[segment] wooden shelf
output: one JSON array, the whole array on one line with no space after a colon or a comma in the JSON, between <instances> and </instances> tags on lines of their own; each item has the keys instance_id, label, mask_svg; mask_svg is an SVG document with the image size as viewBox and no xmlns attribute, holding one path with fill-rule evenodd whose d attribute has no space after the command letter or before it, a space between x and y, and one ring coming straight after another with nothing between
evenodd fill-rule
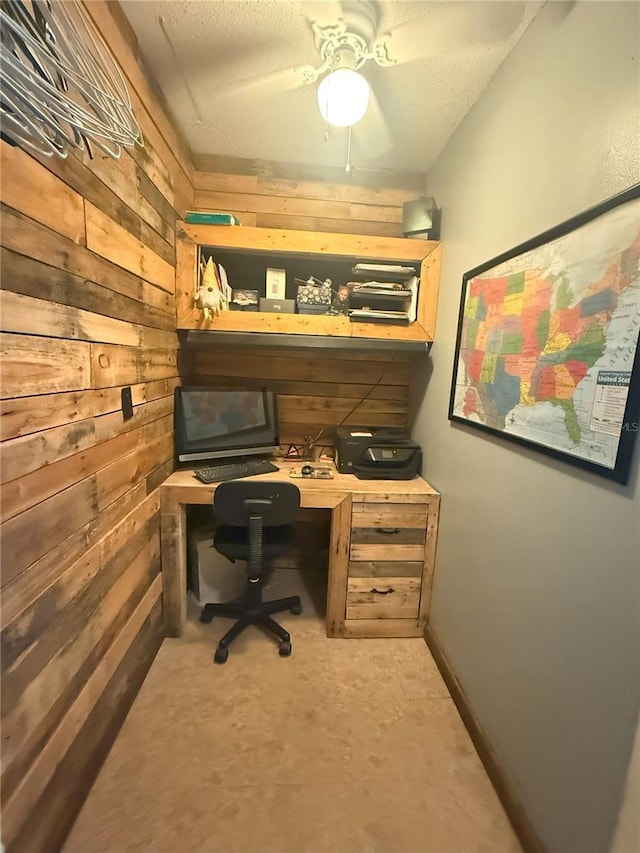
<instances>
[{"instance_id":1,"label":"wooden shelf","mask_svg":"<svg viewBox=\"0 0 640 853\"><path fill-rule=\"evenodd\" d=\"M179 223L177 231L176 301L177 329L202 332L239 333L246 344L246 335L251 335L251 342L267 343L272 335L277 334L279 346L283 336L300 336L299 346L310 346L302 338L335 339L331 345L367 350L373 348L371 342L377 342L386 349L418 349L424 351L434 338L440 270L441 243L433 241L320 232L290 231L240 226L214 226ZM265 255L265 266L277 266L283 263L282 256L305 255L320 262L323 258L340 259L355 263L360 261L409 262L420 265L420 285L416 321L407 326L351 322L347 317L227 311L207 321L195 303L198 278L198 251L201 246Z\"/></svg>"},{"instance_id":2,"label":"wooden shelf","mask_svg":"<svg viewBox=\"0 0 640 853\"><path fill-rule=\"evenodd\" d=\"M230 346L265 346L274 345L285 348L298 348L345 349L364 352L369 351L382 352L386 351L427 352L431 349L431 342L422 340L402 340L371 337L359 337L333 336L317 334L294 334L280 333L276 340L272 333L259 332L229 331L214 329L198 329L196 330L179 330L180 343L196 346L211 344Z\"/></svg>"}]
</instances>

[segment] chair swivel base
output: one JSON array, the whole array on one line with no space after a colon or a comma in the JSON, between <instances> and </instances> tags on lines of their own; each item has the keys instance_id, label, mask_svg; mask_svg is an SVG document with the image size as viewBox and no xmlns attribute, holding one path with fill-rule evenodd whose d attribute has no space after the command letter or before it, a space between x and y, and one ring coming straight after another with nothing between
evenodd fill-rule
<instances>
[{"instance_id":1,"label":"chair swivel base","mask_svg":"<svg viewBox=\"0 0 640 853\"><path fill-rule=\"evenodd\" d=\"M225 663L228 657L228 645L250 625L260 625L275 634L280 639L279 654L284 657L291 655L291 641L289 633L270 617L271 614L288 610L295 616L303 612L299 595L290 597L264 602L257 602L252 606L242 599L227 603L206 603L200 615L200 623L210 623L216 614L233 618L237 616L238 620L220 640L214 656L214 662L219 663Z\"/></svg>"}]
</instances>

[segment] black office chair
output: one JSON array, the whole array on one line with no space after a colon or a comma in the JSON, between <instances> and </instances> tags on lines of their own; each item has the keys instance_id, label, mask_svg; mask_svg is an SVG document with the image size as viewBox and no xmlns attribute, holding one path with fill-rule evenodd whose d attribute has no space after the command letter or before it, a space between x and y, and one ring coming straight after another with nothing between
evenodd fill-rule
<instances>
[{"instance_id":1,"label":"black office chair","mask_svg":"<svg viewBox=\"0 0 640 853\"><path fill-rule=\"evenodd\" d=\"M233 480L220 483L214 491L214 510L217 526L214 536L214 548L231 560L248 560L247 588L243 596L229 603L206 603L201 613L200 622L209 623L215 614L239 618L219 642L214 658L216 663L225 663L228 657L228 646L248 625L255 624L263 626L280 638L279 654L286 657L291 654L290 634L271 618L270 614L288 610L295 615L302 612L299 595L266 602L262 600L263 579L262 575L263 561L288 552L293 539L293 523L300 505L300 492L295 484L288 482L243 480Z\"/></svg>"}]
</instances>

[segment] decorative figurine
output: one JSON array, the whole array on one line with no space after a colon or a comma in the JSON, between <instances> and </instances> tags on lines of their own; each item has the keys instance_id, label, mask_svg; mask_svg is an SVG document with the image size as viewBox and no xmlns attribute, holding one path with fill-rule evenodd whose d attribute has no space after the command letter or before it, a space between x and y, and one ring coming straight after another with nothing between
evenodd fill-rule
<instances>
[{"instance_id":1,"label":"decorative figurine","mask_svg":"<svg viewBox=\"0 0 640 853\"><path fill-rule=\"evenodd\" d=\"M213 259L210 257L204 267L202 274L202 282L196 294L196 303L202 309L207 322L213 316L217 316L223 309L227 307L219 284Z\"/></svg>"}]
</instances>

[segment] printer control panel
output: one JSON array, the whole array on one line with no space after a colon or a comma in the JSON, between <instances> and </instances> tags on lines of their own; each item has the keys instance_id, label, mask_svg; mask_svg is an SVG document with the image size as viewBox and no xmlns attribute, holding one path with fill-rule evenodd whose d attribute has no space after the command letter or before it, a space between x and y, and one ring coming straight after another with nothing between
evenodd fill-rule
<instances>
[{"instance_id":1,"label":"printer control panel","mask_svg":"<svg viewBox=\"0 0 640 853\"><path fill-rule=\"evenodd\" d=\"M415 452L413 448L391 448L376 446L378 447L368 447L364 455L369 458L372 462L389 463L398 463L406 461L411 458L412 454Z\"/></svg>"}]
</instances>

